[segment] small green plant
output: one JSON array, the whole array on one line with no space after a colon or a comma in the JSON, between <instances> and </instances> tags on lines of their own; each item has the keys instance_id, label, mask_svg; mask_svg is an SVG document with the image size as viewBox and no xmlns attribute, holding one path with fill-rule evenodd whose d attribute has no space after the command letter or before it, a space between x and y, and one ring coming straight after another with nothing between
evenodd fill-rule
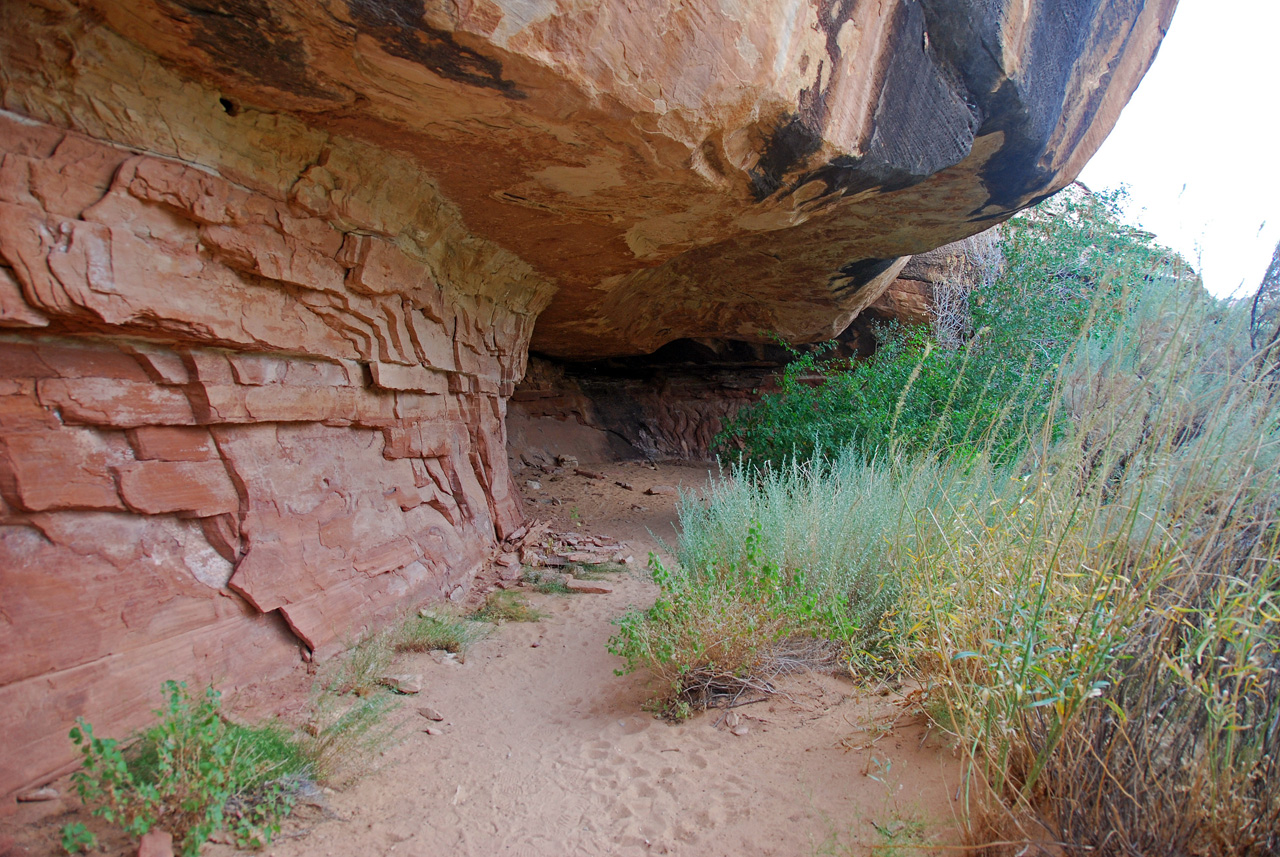
<instances>
[{"instance_id":1,"label":"small green plant","mask_svg":"<svg viewBox=\"0 0 1280 857\"><path fill-rule=\"evenodd\" d=\"M894 811L884 823L870 822L880 841L874 848L877 854L901 855L927 852L929 846L925 835L926 827L924 822L913 815Z\"/></svg>"},{"instance_id":2,"label":"small green plant","mask_svg":"<svg viewBox=\"0 0 1280 857\"><path fill-rule=\"evenodd\" d=\"M396 632L394 647L398 652L422 652L441 650L464 655L471 646L487 635L487 629L483 625L442 609L437 609L412 617Z\"/></svg>"},{"instance_id":3,"label":"small green plant","mask_svg":"<svg viewBox=\"0 0 1280 857\"><path fill-rule=\"evenodd\" d=\"M192 700L184 683L169 681L163 685L167 706L155 712L160 721L143 732L127 751L117 740L97 737L89 723L81 717L69 735L82 755L82 769L72 776L81 799L95 814L133 836L141 836L158 825L172 833L184 857L194 857L212 833L226 828L240 845L264 845L279 828L279 819L291 810L293 795L288 779L308 774L301 749L278 727L251 728L229 723L219 715L220 695L210 687L200 701Z\"/></svg>"},{"instance_id":4,"label":"small green plant","mask_svg":"<svg viewBox=\"0 0 1280 857\"><path fill-rule=\"evenodd\" d=\"M519 593L506 590L498 590L488 594L483 605L471 617L478 621L499 624L506 622L538 622L544 615L530 605Z\"/></svg>"},{"instance_id":5,"label":"small green plant","mask_svg":"<svg viewBox=\"0 0 1280 857\"><path fill-rule=\"evenodd\" d=\"M97 838L82 822L65 824L61 831L61 846L64 852L69 855L87 852L97 847Z\"/></svg>"},{"instance_id":6,"label":"small green plant","mask_svg":"<svg viewBox=\"0 0 1280 857\"><path fill-rule=\"evenodd\" d=\"M886 618L890 590L874 586L870 578L855 574L842 586L799 563L788 562L787 549L765 531L758 520L747 519L745 532L732 541L704 542L712 528L697 517L707 513L696 503L685 503L680 511L686 528L680 544L681 563L671 569L651 553L648 566L661 593L648 610L632 609L617 620L619 630L609 641L610 652L625 659L620 675L645 667L658 678L661 690L652 707L677 719L696 709L731 703L743 695L772 692L771 680L781 673L834 662L835 656L856 643L870 645L872 636L862 629L878 627ZM752 480L737 480L727 491L751 492Z\"/></svg>"}]
</instances>

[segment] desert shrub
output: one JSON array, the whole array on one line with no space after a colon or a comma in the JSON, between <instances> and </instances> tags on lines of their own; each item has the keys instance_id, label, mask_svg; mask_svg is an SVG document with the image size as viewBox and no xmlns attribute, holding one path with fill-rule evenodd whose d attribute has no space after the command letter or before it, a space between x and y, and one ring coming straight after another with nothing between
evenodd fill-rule
<instances>
[{"instance_id":1,"label":"desert shrub","mask_svg":"<svg viewBox=\"0 0 1280 857\"><path fill-rule=\"evenodd\" d=\"M98 816L137 837L158 826L172 833L184 856L193 857L213 832L226 828L241 846L266 844L279 828L279 819L291 809L297 781L310 775L303 750L287 731L275 725L248 727L230 723L219 715L219 694L210 687L201 700L192 700L184 683L165 682L166 707L155 712L159 720L126 749L116 740L96 736L92 726L81 717L70 736L81 752L83 768L72 776L81 800ZM84 845L83 828L63 832L70 845Z\"/></svg>"},{"instance_id":2,"label":"desert shrub","mask_svg":"<svg viewBox=\"0 0 1280 857\"><path fill-rule=\"evenodd\" d=\"M976 287L968 297L967 336L946 336L941 346L929 326L882 325L876 332L878 350L867 360L825 359L823 349L794 357L778 377L778 392L765 395L730 419L714 443L718 453L761 467L795 456L805 460L820 451L854 445L865 454L978 451L1007 457L1016 453L1032 427L1040 426L1055 401L1051 373L1083 335L1105 338L1125 316L1132 295L1183 269L1176 256L1154 245L1146 235L1120 225L1117 198L1074 191L1061 193L1004 225L1000 238L1005 264L997 277Z\"/></svg>"},{"instance_id":3,"label":"desert shrub","mask_svg":"<svg viewBox=\"0 0 1280 857\"><path fill-rule=\"evenodd\" d=\"M734 674L769 668L756 654L803 633L841 639L812 607L838 603L853 617L861 579L886 600L875 621L856 619L846 654L865 650L863 669L906 670L925 687L936 723L953 734L967 764L962 796L973 834L1000 829L999 839L1052 839L1056 854L1280 854L1280 426L1280 392L1273 388L1267 347L1250 348L1249 308L1211 300L1175 260L1115 224L1079 243L1097 209L1067 201L1045 222L1025 218L1006 243L1005 298L974 294L975 339L948 356L918 333L896 335L878 358L805 387L804 375L824 372L814 357L783 379L783 393L745 414L744 457L766 466L736 470L705 506L684 504L678 566L655 575L663 590L654 611L629 613L613 646L633 666L647 666L674 688L726 640L748 640L731 662ZM826 462L822 449L837 449L839 466L798 465L795 459ZM758 523L751 540L743 538L744 519Z\"/></svg>"},{"instance_id":4,"label":"desert shrub","mask_svg":"<svg viewBox=\"0 0 1280 857\"><path fill-rule=\"evenodd\" d=\"M901 486L896 468L851 454L832 460L820 458L759 472L740 466L714 488L705 504L685 495L678 507L683 530L676 550L678 562L669 568L653 555L649 566L662 593L649 610L632 609L619 620L619 632L610 640L610 651L626 660L622 672L645 668L657 677L657 707L681 712L734 698L741 692L770 691L772 678L790 669L835 662L871 662L883 657L895 634L899 588L894 574L886 573L884 529L895 527L894 514L901 506L884 498L895 496Z\"/></svg>"},{"instance_id":5,"label":"desert shrub","mask_svg":"<svg viewBox=\"0 0 1280 857\"><path fill-rule=\"evenodd\" d=\"M310 708L311 717L306 730L307 737L303 742L303 752L317 781L338 784L354 780L371 770L375 759L402 737L402 722L395 717L400 703L388 693L375 693L357 697L354 701L322 690L314 695Z\"/></svg>"}]
</instances>

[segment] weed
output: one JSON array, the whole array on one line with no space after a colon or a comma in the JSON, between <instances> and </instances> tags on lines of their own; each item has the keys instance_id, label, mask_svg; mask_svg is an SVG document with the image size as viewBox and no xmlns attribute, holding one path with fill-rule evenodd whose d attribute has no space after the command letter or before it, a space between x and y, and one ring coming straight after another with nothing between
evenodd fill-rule
<instances>
[{"instance_id":1,"label":"weed","mask_svg":"<svg viewBox=\"0 0 1280 857\"><path fill-rule=\"evenodd\" d=\"M82 822L65 824L61 831L61 846L64 852L69 855L87 852L97 848L97 838Z\"/></svg>"},{"instance_id":2,"label":"weed","mask_svg":"<svg viewBox=\"0 0 1280 857\"><path fill-rule=\"evenodd\" d=\"M873 847L875 854L901 855L926 851L928 846L925 834L926 824L916 816L896 811L883 823L872 821L871 824L880 841Z\"/></svg>"},{"instance_id":3,"label":"weed","mask_svg":"<svg viewBox=\"0 0 1280 857\"><path fill-rule=\"evenodd\" d=\"M301 750L276 727L250 728L228 723L219 714L220 695L210 687L200 701L192 701L184 684L169 681L164 684L167 706L155 712L160 721L145 731L127 753L117 740L96 737L90 724L81 717L70 733L82 756L83 768L72 776L81 799L95 814L136 837L159 825L172 833L184 857L194 857L212 833L226 828L240 845L264 845L279 828L279 819L291 810L293 795L286 778L307 773ZM85 845L84 830L64 830L64 843Z\"/></svg>"},{"instance_id":4,"label":"weed","mask_svg":"<svg viewBox=\"0 0 1280 857\"><path fill-rule=\"evenodd\" d=\"M479 621L500 624L507 622L538 622L544 615L530 605L519 593L505 590L498 590L488 594L482 607L473 614L472 618Z\"/></svg>"},{"instance_id":5,"label":"weed","mask_svg":"<svg viewBox=\"0 0 1280 857\"><path fill-rule=\"evenodd\" d=\"M424 652L434 650L441 650L464 655L469 648L488 634L485 626L443 609L424 612L407 620L395 635L394 650L401 652Z\"/></svg>"}]
</instances>

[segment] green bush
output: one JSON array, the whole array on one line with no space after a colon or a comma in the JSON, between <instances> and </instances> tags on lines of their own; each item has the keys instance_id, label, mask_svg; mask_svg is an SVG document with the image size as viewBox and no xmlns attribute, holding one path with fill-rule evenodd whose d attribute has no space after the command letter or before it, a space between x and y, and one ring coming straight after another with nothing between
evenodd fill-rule
<instances>
[{"instance_id":1,"label":"green bush","mask_svg":"<svg viewBox=\"0 0 1280 857\"><path fill-rule=\"evenodd\" d=\"M96 737L92 726L81 717L69 735L82 755L82 769L72 776L81 800L98 816L137 837L158 826L172 833L184 857L193 857L212 834L226 828L241 846L265 845L279 828L279 820L290 811L296 786L308 773L302 748L281 728L273 726L250 728L227 722L219 713L220 695L210 687L201 701L192 700L184 683L169 681L162 686L168 704L155 712L159 720L126 749L114 739ZM85 845L84 829L64 829L64 844Z\"/></svg>"},{"instance_id":2,"label":"green bush","mask_svg":"<svg viewBox=\"0 0 1280 857\"><path fill-rule=\"evenodd\" d=\"M967 297L971 320L959 347L941 347L927 327L883 326L876 331L878 350L867 360L824 359L827 349L796 356L778 377L779 391L765 395L730 419L714 443L718 453L760 467L776 465L793 456L804 459L852 444L868 456L891 452L976 451L1007 457L1016 453L1031 427L1039 426L1054 403L1053 371L1082 336L1105 338L1125 316L1134 294L1183 270L1181 260L1119 223L1117 198L1065 191L1007 223L1001 232L1002 271L992 282L980 285Z\"/></svg>"}]
</instances>

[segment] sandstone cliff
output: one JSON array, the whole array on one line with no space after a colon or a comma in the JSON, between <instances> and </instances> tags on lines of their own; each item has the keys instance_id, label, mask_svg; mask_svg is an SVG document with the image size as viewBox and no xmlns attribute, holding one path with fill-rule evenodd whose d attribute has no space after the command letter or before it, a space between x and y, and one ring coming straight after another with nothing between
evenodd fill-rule
<instances>
[{"instance_id":1,"label":"sandstone cliff","mask_svg":"<svg viewBox=\"0 0 1280 857\"><path fill-rule=\"evenodd\" d=\"M10 0L0 7L0 595L0 795L37 781L72 761L66 728L81 713L117 732L139 724L166 676L235 685L288 670L302 657L323 657L414 604L463 592L495 543L523 517L507 469L504 415L530 349L562 360L644 355L676 340L759 341L766 330L803 342L832 337L880 297L912 254L976 233L1069 182L1108 131L1155 53L1175 0L1041 0L1025 3L948 0L448 0Z\"/></svg>"}]
</instances>

